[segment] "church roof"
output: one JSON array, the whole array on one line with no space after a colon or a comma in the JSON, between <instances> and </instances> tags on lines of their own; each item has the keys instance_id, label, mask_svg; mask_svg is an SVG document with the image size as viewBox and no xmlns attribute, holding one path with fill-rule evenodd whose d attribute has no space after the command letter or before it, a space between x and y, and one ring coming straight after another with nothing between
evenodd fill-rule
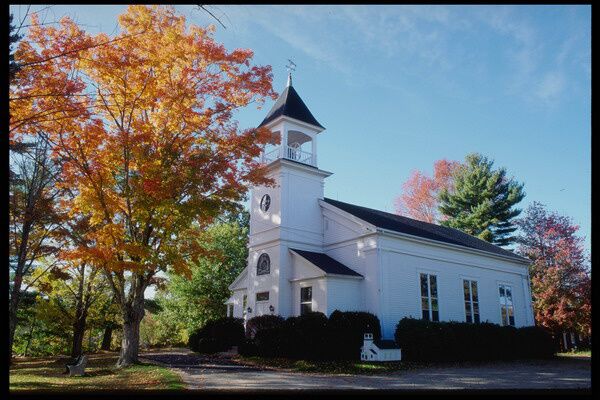
<instances>
[{"instance_id":1,"label":"church roof","mask_svg":"<svg viewBox=\"0 0 600 400\"><path fill-rule=\"evenodd\" d=\"M267 115L258 127L260 127L272 121L281 116L285 116L325 129L315 118L291 84L290 82L281 94Z\"/></svg>"},{"instance_id":2,"label":"church roof","mask_svg":"<svg viewBox=\"0 0 600 400\"><path fill-rule=\"evenodd\" d=\"M396 343L394 340L380 340L376 339L372 342L380 349L398 349L400 348Z\"/></svg>"},{"instance_id":3,"label":"church roof","mask_svg":"<svg viewBox=\"0 0 600 400\"><path fill-rule=\"evenodd\" d=\"M317 267L325 272L326 274L343 275L362 277L362 275L358 273L327 255L323 253L313 252L302 250L294 249L290 249Z\"/></svg>"},{"instance_id":4,"label":"church roof","mask_svg":"<svg viewBox=\"0 0 600 400\"><path fill-rule=\"evenodd\" d=\"M437 241L461 246L512 258L518 261L524 262L528 260L500 247L465 233L457 229L438 225L421 221L398 215L355 205L327 198L324 201L356 217L380 228Z\"/></svg>"}]
</instances>

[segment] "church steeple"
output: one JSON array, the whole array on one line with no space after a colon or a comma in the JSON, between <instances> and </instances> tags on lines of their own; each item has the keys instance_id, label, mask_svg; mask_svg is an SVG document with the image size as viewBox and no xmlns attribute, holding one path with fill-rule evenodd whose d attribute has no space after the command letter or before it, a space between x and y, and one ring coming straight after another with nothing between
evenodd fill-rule
<instances>
[{"instance_id":1,"label":"church steeple","mask_svg":"<svg viewBox=\"0 0 600 400\"><path fill-rule=\"evenodd\" d=\"M289 73L286 87L277 100L267 115L258 127L260 127L265 125L279 117L286 116L317 127L321 130L325 129L315 118L292 85L292 77Z\"/></svg>"},{"instance_id":2,"label":"church steeple","mask_svg":"<svg viewBox=\"0 0 600 400\"><path fill-rule=\"evenodd\" d=\"M325 129L313 116L292 85L292 79L290 70L286 87L260 125L268 128L280 137L280 146L273 148L265 148L261 157L263 162L269 163L279 159L286 159L317 167L317 135Z\"/></svg>"}]
</instances>

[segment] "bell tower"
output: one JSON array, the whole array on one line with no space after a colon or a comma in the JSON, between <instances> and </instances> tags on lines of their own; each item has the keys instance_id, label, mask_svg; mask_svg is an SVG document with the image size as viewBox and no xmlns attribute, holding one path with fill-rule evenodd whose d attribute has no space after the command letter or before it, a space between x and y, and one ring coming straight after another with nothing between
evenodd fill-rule
<instances>
[{"instance_id":1,"label":"bell tower","mask_svg":"<svg viewBox=\"0 0 600 400\"><path fill-rule=\"evenodd\" d=\"M280 145L266 148L263 154L263 162L269 163L277 159L286 159L312 166L317 168L317 135L325 129L314 117L296 91L292 85L292 77L290 72L286 87L268 114L259 126L268 128L280 136Z\"/></svg>"},{"instance_id":2,"label":"bell tower","mask_svg":"<svg viewBox=\"0 0 600 400\"><path fill-rule=\"evenodd\" d=\"M324 197L324 178L331 176L330 172L320 170L317 166L317 136L326 129L317 121L292 85L292 78L290 72L285 88L259 127L265 127L280 136L280 145L265 148L261 156L262 162L267 165L267 174L274 182L274 186L255 186L251 191L248 272L248 300L252 314L246 315L246 318L264 314L291 315L291 260L290 247L322 252L323 238L323 227L321 211L318 200Z\"/></svg>"}]
</instances>

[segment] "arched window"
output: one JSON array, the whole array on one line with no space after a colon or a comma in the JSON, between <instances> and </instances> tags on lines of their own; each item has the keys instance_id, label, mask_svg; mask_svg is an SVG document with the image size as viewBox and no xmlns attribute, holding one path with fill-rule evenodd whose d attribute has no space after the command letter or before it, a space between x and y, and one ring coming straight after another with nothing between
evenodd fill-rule
<instances>
[{"instance_id":1,"label":"arched window","mask_svg":"<svg viewBox=\"0 0 600 400\"><path fill-rule=\"evenodd\" d=\"M256 274L258 275L269 274L270 272L270 259L268 255L269 254L264 253L262 254L261 254L258 260L257 266L257 270Z\"/></svg>"}]
</instances>

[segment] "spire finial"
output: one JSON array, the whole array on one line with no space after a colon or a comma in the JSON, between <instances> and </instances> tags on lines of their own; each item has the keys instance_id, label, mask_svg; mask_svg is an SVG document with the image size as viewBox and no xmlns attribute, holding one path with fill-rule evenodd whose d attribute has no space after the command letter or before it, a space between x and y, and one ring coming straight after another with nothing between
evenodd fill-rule
<instances>
[{"instance_id":1,"label":"spire finial","mask_svg":"<svg viewBox=\"0 0 600 400\"><path fill-rule=\"evenodd\" d=\"M292 71L295 71L296 64L290 59L288 59L288 63L286 66L286 68L288 71L287 87L291 87L292 85Z\"/></svg>"}]
</instances>

